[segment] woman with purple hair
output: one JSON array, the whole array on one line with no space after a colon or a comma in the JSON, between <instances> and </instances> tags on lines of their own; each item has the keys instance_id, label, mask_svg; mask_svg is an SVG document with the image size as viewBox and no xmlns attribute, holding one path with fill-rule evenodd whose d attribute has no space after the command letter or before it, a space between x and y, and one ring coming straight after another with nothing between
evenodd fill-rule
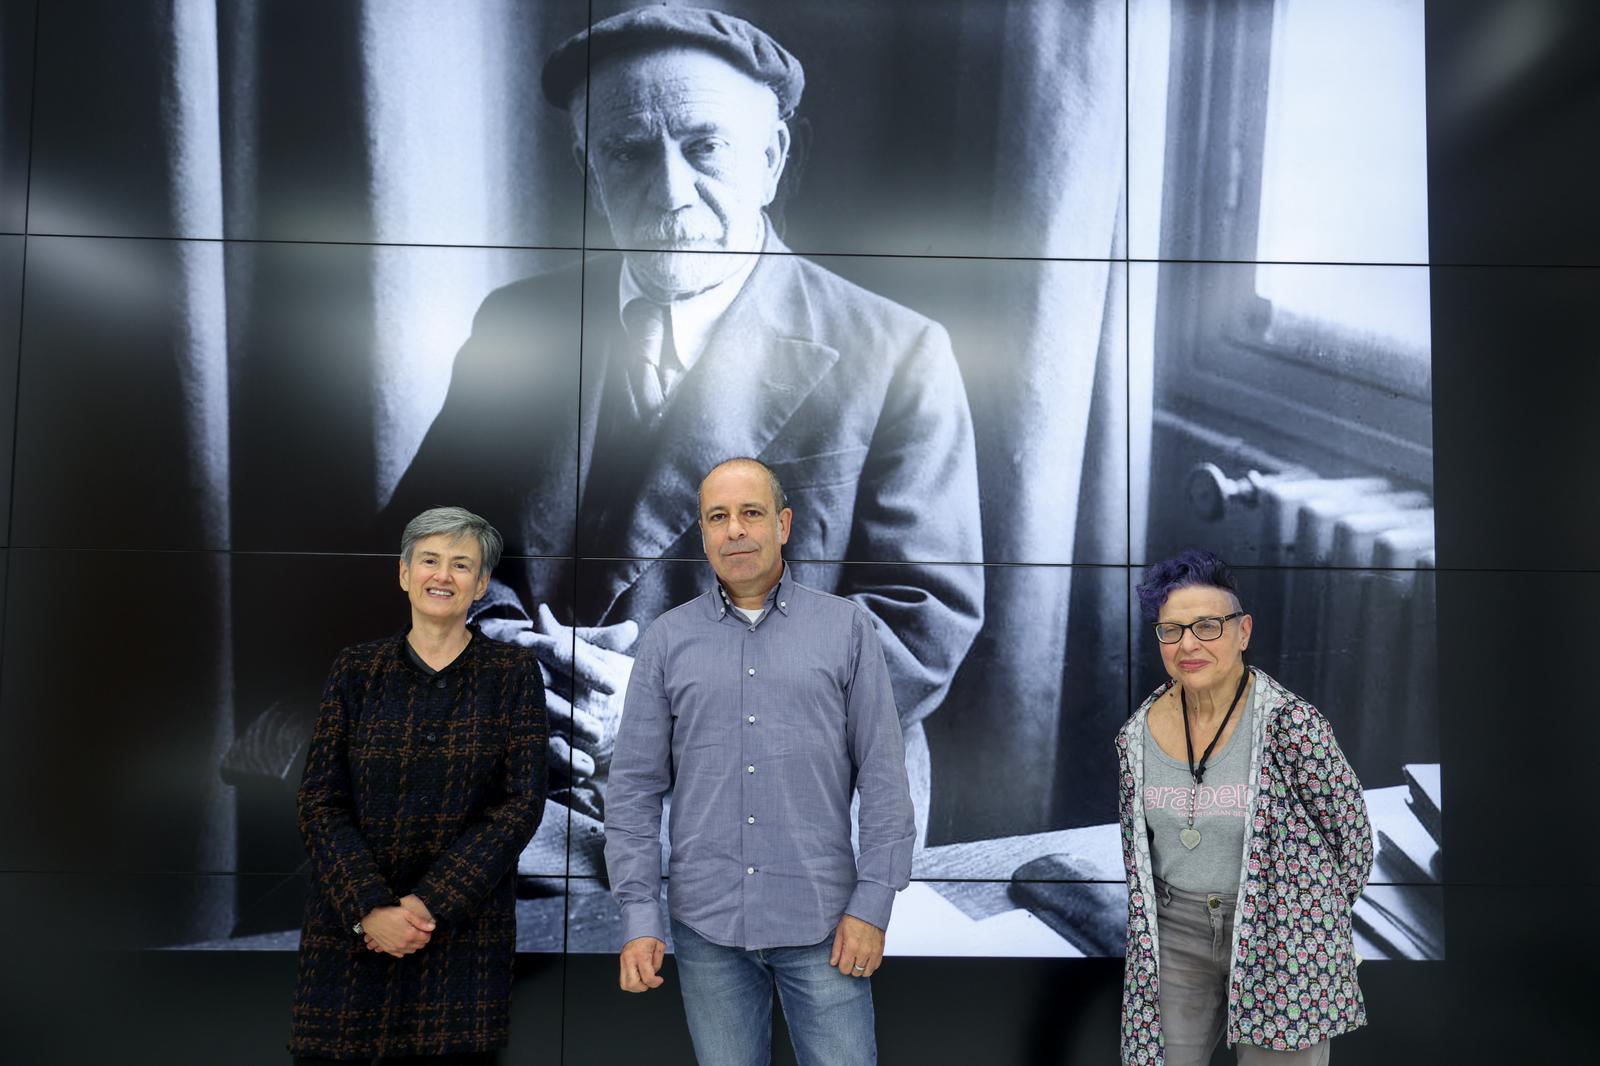
<instances>
[{"instance_id":1,"label":"woman with purple hair","mask_svg":"<svg viewBox=\"0 0 1600 1066\"><path fill-rule=\"evenodd\" d=\"M1210 552L1191 549L1150 567L1136 590L1171 680L1158 687L1119 732L1120 816L1129 897L1121 1043L1123 1063L1199 1066L1209 1062L1218 1039L1225 1036L1241 1064L1328 1062L1329 1038L1365 1024L1365 1007L1356 979L1351 910L1366 885L1374 853L1362 788L1321 713L1243 659L1254 628L1227 565Z\"/></svg>"}]
</instances>

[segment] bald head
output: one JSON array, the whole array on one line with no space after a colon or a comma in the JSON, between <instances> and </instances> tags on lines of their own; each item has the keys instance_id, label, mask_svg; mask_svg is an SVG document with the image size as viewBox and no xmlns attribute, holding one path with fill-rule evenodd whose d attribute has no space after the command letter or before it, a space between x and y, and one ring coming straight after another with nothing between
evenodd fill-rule
<instances>
[{"instance_id":1,"label":"bald head","mask_svg":"<svg viewBox=\"0 0 1600 1066\"><path fill-rule=\"evenodd\" d=\"M793 514L783 506L783 489L770 469L755 459L741 458L722 462L705 476L699 488L699 516L703 547L717 577L737 607L757 608L768 591L780 580L783 571L782 548L787 542Z\"/></svg>"},{"instance_id":2,"label":"bald head","mask_svg":"<svg viewBox=\"0 0 1600 1066\"><path fill-rule=\"evenodd\" d=\"M764 463L757 459L749 457L736 457L723 461L711 469L701 481L698 491L699 504L704 507L706 484L712 480L713 476L727 470L738 469L757 473L765 479L770 489L770 500L774 514L783 511L787 506L786 495L776 474Z\"/></svg>"}]
</instances>

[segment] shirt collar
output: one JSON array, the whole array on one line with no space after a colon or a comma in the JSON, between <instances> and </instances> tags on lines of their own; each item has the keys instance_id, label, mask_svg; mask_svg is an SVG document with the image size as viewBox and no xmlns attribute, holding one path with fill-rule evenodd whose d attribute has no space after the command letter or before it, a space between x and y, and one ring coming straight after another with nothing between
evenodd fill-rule
<instances>
[{"instance_id":1,"label":"shirt collar","mask_svg":"<svg viewBox=\"0 0 1600 1066\"><path fill-rule=\"evenodd\" d=\"M666 306L670 316L674 355L685 371L691 370L704 351L711 332L721 317L737 297L760 259L760 254L749 255L744 265L732 276L704 291L674 301ZM619 279L618 316L632 299L646 297L625 260ZM764 248L766 241L766 221L762 214L763 234L758 246Z\"/></svg>"},{"instance_id":2,"label":"shirt collar","mask_svg":"<svg viewBox=\"0 0 1600 1066\"><path fill-rule=\"evenodd\" d=\"M786 563L778 581L768 593L763 603L763 613L760 617L765 617L768 610L775 607L786 616L790 612L789 602L792 589L786 588L787 580L787 565ZM732 600L718 578L713 577L713 588L709 598L717 619L723 619L733 606Z\"/></svg>"}]
</instances>

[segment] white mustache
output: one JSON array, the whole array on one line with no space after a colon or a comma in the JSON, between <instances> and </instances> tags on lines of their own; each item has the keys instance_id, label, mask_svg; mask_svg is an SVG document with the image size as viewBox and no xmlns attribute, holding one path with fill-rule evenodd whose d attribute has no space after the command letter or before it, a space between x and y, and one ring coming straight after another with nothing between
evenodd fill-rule
<instances>
[{"instance_id":1,"label":"white mustache","mask_svg":"<svg viewBox=\"0 0 1600 1066\"><path fill-rule=\"evenodd\" d=\"M662 216L636 233L639 241L674 247L720 241L723 235L720 226L715 225L714 221L691 224L681 215Z\"/></svg>"}]
</instances>

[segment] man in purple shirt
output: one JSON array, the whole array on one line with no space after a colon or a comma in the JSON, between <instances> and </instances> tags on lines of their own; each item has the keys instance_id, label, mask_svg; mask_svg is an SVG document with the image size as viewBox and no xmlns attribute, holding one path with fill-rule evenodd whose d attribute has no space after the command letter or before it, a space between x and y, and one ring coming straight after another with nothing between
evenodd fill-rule
<instances>
[{"instance_id":1,"label":"man in purple shirt","mask_svg":"<svg viewBox=\"0 0 1600 1066\"><path fill-rule=\"evenodd\" d=\"M670 921L690 1031L701 1066L749 1066L770 1061L772 991L776 983L799 1061L856 1066L877 1061L869 978L880 964L894 893L909 883L915 830L900 730L885 659L870 617L858 603L808 588L787 577L781 552L794 519L775 474L756 459L737 458L716 466L699 485L699 520L703 546L717 579L706 593L661 615L644 634L632 673L611 768L606 821L606 861L614 894L622 910L621 988L635 993L658 987L667 932L660 917L660 832L664 801L670 791ZM851 845L851 797L858 796L858 855Z\"/></svg>"}]
</instances>

